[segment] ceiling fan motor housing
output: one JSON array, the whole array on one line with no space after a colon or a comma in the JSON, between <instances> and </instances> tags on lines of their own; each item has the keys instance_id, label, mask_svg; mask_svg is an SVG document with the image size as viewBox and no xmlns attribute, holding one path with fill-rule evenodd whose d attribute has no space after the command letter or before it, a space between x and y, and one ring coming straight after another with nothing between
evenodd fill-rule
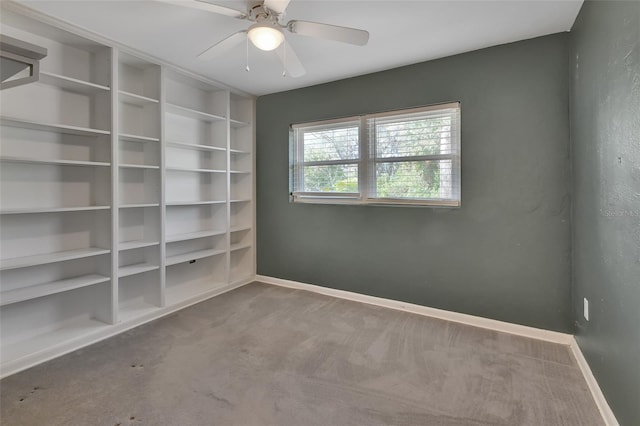
<instances>
[{"instance_id":1,"label":"ceiling fan motor housing","mask_svg":"<svg viewBox=\"0 0 640 426\"><path fill-rule=\"evenodd\" d=\"M256 22L262 22L266 21L271 22L275 24L278 22L278 16L265 7L263 2L255 2L250 8L248 12L248 20Z\"/></svg>"}]
</instances>

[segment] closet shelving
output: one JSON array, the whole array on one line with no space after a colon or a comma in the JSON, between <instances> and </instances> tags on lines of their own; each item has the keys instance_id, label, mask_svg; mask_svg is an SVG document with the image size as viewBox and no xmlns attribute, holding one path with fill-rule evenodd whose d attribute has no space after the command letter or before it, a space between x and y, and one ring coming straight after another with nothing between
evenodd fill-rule
<instances>
[{"instance_id":1,"label":"closet shelving","mask_svg":"<svg viewBox=\"0 0 640 426\"><path fill-rule=\"evenodd\" d=\"M35 32L5 24L10 16L3 11L2 33L48 48L49 55L41 61L40 81L2 91L1 116L0 175L0 289L1 357L3 366L54 349L62 344L105 329L113 322L110 273L111 151L111 48L53 28Z\"/></svg>"},{"instance_id":2,"label":"closet shelving","mask_svg":"<svg viewBox=\"0 0 640 426\"><path fill-rule=\"evenodd\" d=\"M118 224L118 278L117 282L118 306L118 322L127 321L152 312L162 307L161 240L161 197L162 191L160 138L162 127L160 102L162 82L160 66L120 51L118 55L118 160L118 189L121 207L115 220Z\"/></svg>"},{"instance_id":3,"label":"closet shelving","mask_svg":"<svg viewBox=\"0 0 640 426\"><path fill-rule=\"evenodd\" d=\"M229 221L228 226L230 230L229 242L230 246L229 273L230 280L237 280L249 277L251 266L255 261L254 244L255 233L253 221L254 215L254 185L253 172L254 168L253 149L253 130L250 124L253 112L252 101L235 94L230 94L229 107L230 111L229 164L230 198L229 207Z\"/></svg>"},{"instance_id":4,"label":"closet shelving","mask_svg":"<svg viewBox=\"0 0 640 426\"><path fill-rule=\"evenodd\" d=\"M179 73L168 71L166 83L167 104L165 121L166 219L166 271L167 303L176 303L206 292L227 281L227 265L228 247L226 226L228 197L227 192L227 169L228 101L229 91L196 80L190 79Z\"/></svg>"},{"instance_id":5,"label":"closet shelving","mask_svg":"<svg viewBox=\"0 0 640 426\"><path fill-rule=\"evenodd\" d=\"M39 82L3 90L0 100L0 295L1 375L5 375L213 295L251 279L255 275L253 152L253 99L196 76L129 52L126 48L92 40L93 36L66 26L62 29L16 12L20 7L2 5L2 33L48 48L48 56L42 60Z\"/></svg>"}]
</instances>

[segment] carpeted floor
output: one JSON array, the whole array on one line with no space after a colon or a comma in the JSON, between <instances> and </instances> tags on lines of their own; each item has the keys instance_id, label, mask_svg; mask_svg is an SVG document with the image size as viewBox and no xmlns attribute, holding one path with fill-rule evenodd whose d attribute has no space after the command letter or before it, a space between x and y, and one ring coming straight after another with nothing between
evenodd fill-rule
<instances>
[{"instance_id":1,"label":"carpeted floor","mask_svg":"<svg viewBox=\"0 0 640 426\"><path fill-rule=\"evenodd\" d=\"M300 426L323 425L433 425L584 426L604 424L582 376L567 347L306 292L253 283L123 334L1 380L1 425L178 425L293 425Z\"/></svg>"}]
</instances>

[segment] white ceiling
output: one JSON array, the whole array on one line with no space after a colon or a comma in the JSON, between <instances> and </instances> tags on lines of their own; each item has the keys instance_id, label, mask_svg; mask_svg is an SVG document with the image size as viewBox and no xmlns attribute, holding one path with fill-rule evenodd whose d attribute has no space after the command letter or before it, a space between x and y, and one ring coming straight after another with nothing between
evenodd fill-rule
<instances>
[{"instance_id":1,"label":"white ceiling","mask_svg":"<svg viewBox=\"0 0 640 426\"><path fill-rule=\"evenodd\" d=\"M369 45L361 47L289 34L287 38L307 70L307 74L301 78L282 77L282 66L273 52L263 52L250 46L250 72L245 72L246 50L243 44L216 60L208 62L197 60L195 56L211 45L234 32L249 27L248 22L189 8L147 0L129 1L98 1L20 0L27 6L84 28L108 38L251 94L262 95L369 73L506 43L569 30L574 22L583 0L525 1L448 0L444 1L418 0L409 1L387 0L361 0L349 1L327 0L292 0L285 19L308 20L364 29L370 32ZM210 1L243 10L246 1Z\"/></svg>"}]
</instances>

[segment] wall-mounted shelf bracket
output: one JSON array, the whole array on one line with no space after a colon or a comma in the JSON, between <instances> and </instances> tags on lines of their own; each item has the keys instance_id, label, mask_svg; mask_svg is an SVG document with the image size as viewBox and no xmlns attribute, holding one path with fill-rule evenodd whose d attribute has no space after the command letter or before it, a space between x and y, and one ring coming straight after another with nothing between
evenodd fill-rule
<instances>
[{"instance_id":1,"label":"wall-mounted shelf bracket","mask_svg":"<svg viewBox=\"0 0 640 426\"><path fill-rule=\"evenodd\" d=\"M1 78L0 89L10 88L37 81L39 78L39 61L47 55L47 49L39 46L10 37L4 35L0 35L0 72ZM28 75L22 76L27 69Z\"/></svg>"}]
</instances>

